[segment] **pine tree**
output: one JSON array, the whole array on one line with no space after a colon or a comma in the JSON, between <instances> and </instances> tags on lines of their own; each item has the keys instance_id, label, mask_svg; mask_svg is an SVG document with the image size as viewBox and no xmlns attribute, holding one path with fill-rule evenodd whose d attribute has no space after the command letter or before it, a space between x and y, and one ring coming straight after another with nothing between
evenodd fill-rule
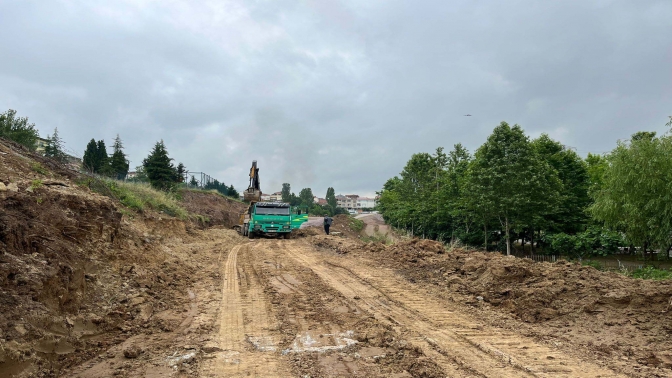
<instances>
[{"instance_id":1,"label":"pine tree","mask_svg":"<svg viewBox=\"0 0 672 378\"><path fill-rule=\"evenodd\" d=\"M176 170L172 163L173 159L169 157L163 140L156 143L149 156L143 160L143 165L150 183L154 188L167 191L172 189L175 182Z\"/></svg>"},{"instance_id":2,"label":"pine tree","mask_svg":"<svg viewBox=\"0 0 672 378\"><path fill-rule=\"evenodd\" d=\"M181 183L185 181L186 167L180 162L177 167L176 170L177 177L176 178L176 182Z\"/></svg>"},{"instance_id":3,"label":"pine tree","mask_svg":"<svg viewBox=\"0 0 672 378\"><path fill-rule=\"evenodd\" d=\"M329 187L327 191L326 196L325 198L328 204L331 208L332 212L334 212L337 206L337 200L335 196L335 191L333 187Z\"/></svg>"},{"instance_id":4,"label":"pine tree","mask_svg":"<svg viewBox=\"0 0 672 378\"><path fill-rule=\"evenodd\" d=\"M91 139L87 146L83 156L83 169L88 172L95 172L96 167L98 166L97 159L97 147L95 139Z\"/></svg>"},{"instance_id":5,"label":"pine tree","mask_svg":"<svg viewBox=\"0 0 672 378\"><path fill-rule=\"evenodd\" d=\"M189 185L193 187L197 187L199 185L197 180L196 180L194 175L192 175L190 180Z\"/></svg>"},{"instance_id":6,"label":"pine tree","mask_svg":"<svg viewBox=\"0 0 672 378\"><path fill-rule=\"evenodd\" d=\"M123 147L122 142L118 134L113 145L114 150L113 154L110 160L110 169L112 176L118 180L124 180L128 172L129 168L129 163L123 151ZM88 146L87 149L88 152Z\"/></svg>"},{"instance_id":7,"label":"pine tree","mask_svg":"<svg viewBox=\"0 0 672 378\"><path fill-rule=\"evenodd\" d=\"M111 173L110 163L106 147L104 140L100 140L97 142L96 155L96 165L94 168L94 172L103 175L110 175Z\"/></svg>"},{"instance_id":8,"label":"pine tree","mask_svg":"<svg viewBox=\"0 0 672 378\"><path fill-rule=\"evenodd\" d=\"M59 137L57 128L55 128L53 135L47 137L48 141L47 145L45 146L44 155L47 157L53 158L61 162L65 162L66 158L66 154L63 151L63 143L61 138Z\"/></svg>"}]
</instances>

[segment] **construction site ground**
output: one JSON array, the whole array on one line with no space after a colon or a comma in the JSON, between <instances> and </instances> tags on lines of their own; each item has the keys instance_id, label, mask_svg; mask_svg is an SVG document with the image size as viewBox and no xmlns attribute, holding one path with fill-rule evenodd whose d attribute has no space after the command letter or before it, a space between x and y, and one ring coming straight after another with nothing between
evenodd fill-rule
<instances>
[{"instance_id":1,"label":"construction site ground","mask_svg":"<svg viewBox=\"0 0 672 378\"><path fill-rule=\"evenodd\" d=\"M438 242L384 235L392 232L377 215L362 217L365 227L357 229L348 215L335 216L332 235L323 235L320 218L312 220L290 240L267 238L248 240L229 228L245 205L206 193L184 196L185 207L195 214L211 214L218 222L178 220L160 212L131 213L113 199L98 194L79 182L78 177L12 144L0 143L0 246L0 377L447 377L671 377L670 308L672 286L669 282L637 280L568 262L544 263L461 249L448 250Z\"/></svg>"}]
</instances>

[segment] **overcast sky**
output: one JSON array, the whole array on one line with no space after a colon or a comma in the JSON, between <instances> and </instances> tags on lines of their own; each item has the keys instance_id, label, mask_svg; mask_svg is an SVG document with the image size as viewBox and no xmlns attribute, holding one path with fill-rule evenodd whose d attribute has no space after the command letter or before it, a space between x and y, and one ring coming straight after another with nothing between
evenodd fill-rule
<instances>
[{"instance_id":1,"label":"overcast sky","mask_svg":"<svg viewBox=\"0 0 672 378\"><path fill-rule=\"evenodd\" d=\"M533 138L544 132L581 153L610 151L619 140L641 130L664 132L667 116L672 115L672 0L485 1L269 0L200 1L196 0L0 0L0 112L11 108L33 121L44 137L57 127L68 148L81 156L89 139L104 139L109 147L117 133L123 139L132 167L138 166L158 140L163 139L171 156L192 171L203 171L239 189L247 187L247 175L252 159L258 159L263 192L280 191L282 182L289 182L296 193L306 186L323 198L329 185L341 194L373 195L387 179L399 173L413 152L432 152L440 145L448 150L460 141L473 153L500 121L520 124Z\"/></svg>"}]
</instances>

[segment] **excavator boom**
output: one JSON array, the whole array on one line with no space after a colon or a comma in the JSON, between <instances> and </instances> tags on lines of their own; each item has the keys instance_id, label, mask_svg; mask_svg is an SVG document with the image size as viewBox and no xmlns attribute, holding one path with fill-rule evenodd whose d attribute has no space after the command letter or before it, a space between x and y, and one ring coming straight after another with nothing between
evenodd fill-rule
<instances>
[{"instance_id":1,"label":"excavator boom","mask_svg":"<svg viewBox=\"0 0 672 378\"><path fill-rule=\"evenodd\" d=\"M254 160L251 167L249 176L250 178L250 182L248 188L244 192L244 200L248 202L260 202L262 194L260 187L259 174L259 169L257 166L257 162L258 161Z\"/></svg>"}]
</instances>

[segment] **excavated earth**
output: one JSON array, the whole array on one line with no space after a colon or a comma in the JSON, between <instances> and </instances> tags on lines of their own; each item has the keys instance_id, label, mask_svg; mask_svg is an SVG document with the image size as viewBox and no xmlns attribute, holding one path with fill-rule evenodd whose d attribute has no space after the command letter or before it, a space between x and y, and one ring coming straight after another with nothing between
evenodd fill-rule
<instances>
[{"instance_id":1,"label":"excavated earth","mask_svg":"<svg viewBox=\"0 0 672 378\"><path fill-rule=\"evenodd\" d=\"M552 264L457 249L447 251L439 242L393 237L395 244L365 243L372 227L381 232L380 218L368 217L364 229L347 216L335 217L332 236L325 236L319 227L300 229L293 240L269 239L248 240L230 229L245 205L211 193L185 192L182 205L189 211L209 218L205 226L154 212L135 213L80 184L78 175L6 141L0 141L0 364L0 377L551 377L672 377L669 336L671 283L631 279L565 262Z\"/></svg>"}]
</instances>

